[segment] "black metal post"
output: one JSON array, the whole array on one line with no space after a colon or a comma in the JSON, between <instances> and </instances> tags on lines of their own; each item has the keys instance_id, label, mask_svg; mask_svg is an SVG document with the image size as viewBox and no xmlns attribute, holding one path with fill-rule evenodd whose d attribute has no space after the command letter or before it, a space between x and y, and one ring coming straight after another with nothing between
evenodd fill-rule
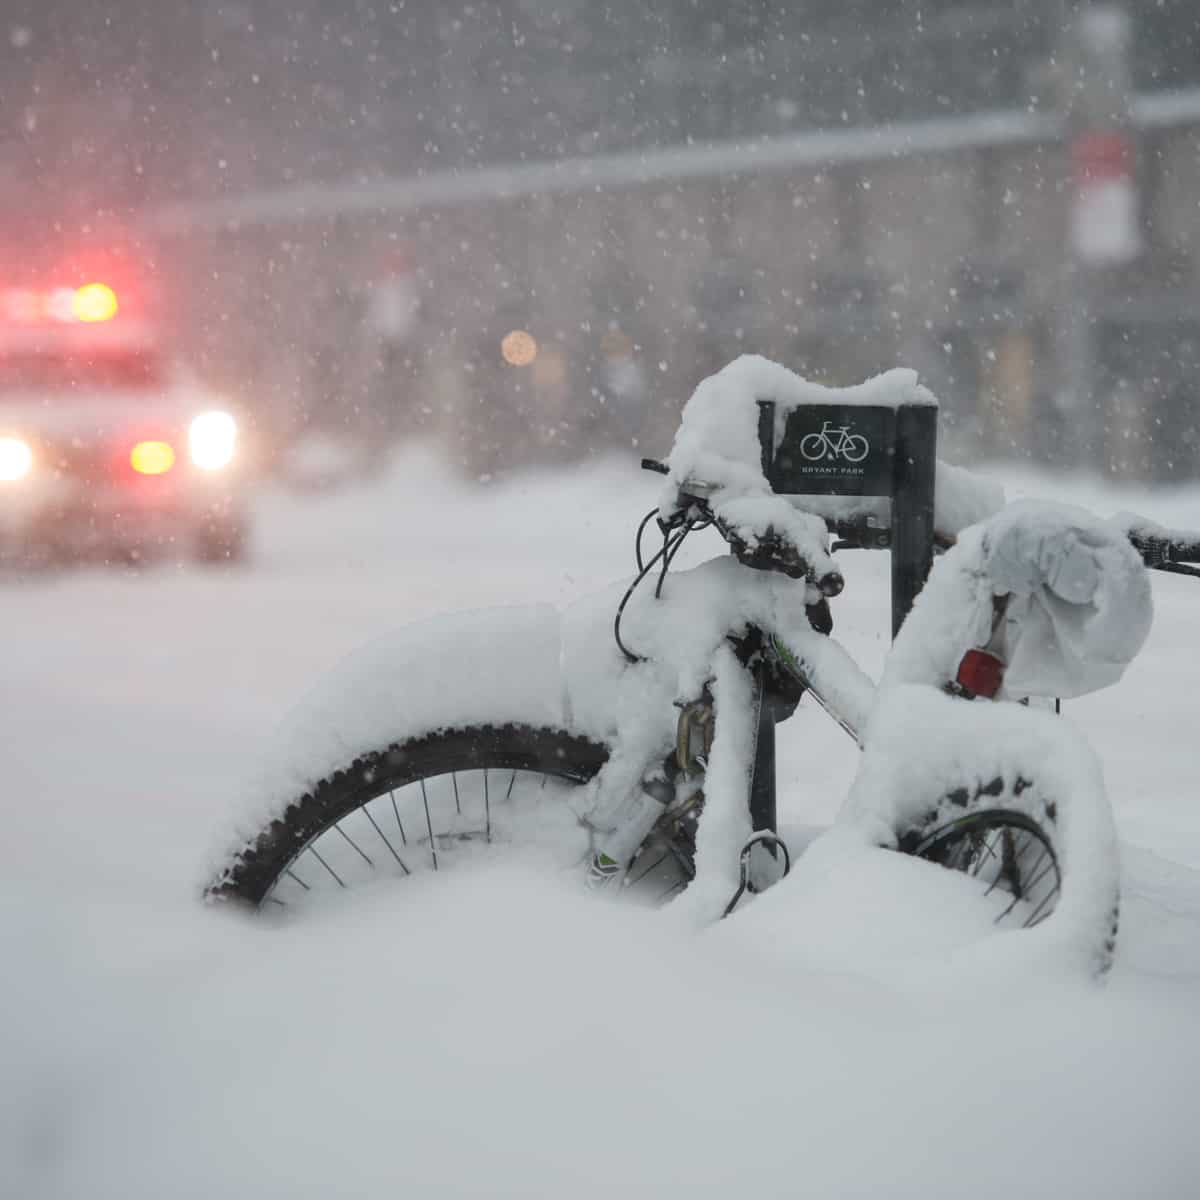
<instances>
[{"instance_id":1,"label":"black metal post","mask_svg":"<svg viewBox=\"0 0 1200 1200\"><path fill-rule=\"evenodd\" d=\"M938 410L935 405L901 405L896 412L893 472L891 531L892 633L896 636L932 566L934 541L934 492L936 469Z\"/></svg>"},{"instance_id":2,"label":"black metal post","mask_svg":"<svg viewBox=\"0 0 1200 1200\"><path fill-rule=\"evenodd\" d=\"M754 669L754 684L757 702L757 734L749 803L753 832L776 831L776 744L774 707L765 693L765 672L761 664Z\"/></svg>"},{"instance_id":3,"label":"black metal post","mask_svg":"<svg viewBox=\"0 0 1200 1200\"><path fill-rule=\"evenodd\" d=\"M771 470L774 457L774 442L775 402L771 400L761 400L756 401L759 411L758 431L761 453L761 465L764 478L771 479Z\"/></svg>"}]
</instances>

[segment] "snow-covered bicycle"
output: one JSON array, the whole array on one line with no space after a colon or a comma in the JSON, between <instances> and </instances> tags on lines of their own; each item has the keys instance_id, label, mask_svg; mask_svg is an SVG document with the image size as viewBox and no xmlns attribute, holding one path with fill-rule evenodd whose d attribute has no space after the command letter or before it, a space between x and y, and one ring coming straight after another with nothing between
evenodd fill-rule
<instances>
[{"instance_id":1,"label":"snow-covered bicycle","mask_svg":"<svg viewBox=\"0 0 1200 1200\"><path fill-rule=\"evenodd\" d=\"M1005 505L997 490L939 462L913 429L936 430L936 403L907 370L891 371L854 389L824 389L762 359L743 358L703 383L689 402L668 461L644 464L669 476L660 505L641 522L634 580L561 612L546 606L457 614L425 622L363 648L293 712L208 895L286 910L373 879L441 874L502 850L579 868L591 883L712 921L781 880L793 863L776 823L775 728L808 695L862 747L859 771L836 824L818 839L860 856L892 850L959 872L969 902L1086 969L1102 972L1112 959L1118 912L1117 842L1097 760L1077 730L1028 698L1073 696L1117 681L1149 631L1150 601L1145 565L1195 574L1200 542L1129 518L1103 522L1078 509L1046 504ZM891 549L897 636L877 684L831 636L830 602L844 586L833 552L852 547ZM791 452L832 418L881 454L846 477L812 476L808 456ZM685 538L712 528L733 552L669 575ZM662 537L656 554L643 556L643 534L653 521ZM871 473L902 485L881 501Z\"/></svg>"}]
</instances>

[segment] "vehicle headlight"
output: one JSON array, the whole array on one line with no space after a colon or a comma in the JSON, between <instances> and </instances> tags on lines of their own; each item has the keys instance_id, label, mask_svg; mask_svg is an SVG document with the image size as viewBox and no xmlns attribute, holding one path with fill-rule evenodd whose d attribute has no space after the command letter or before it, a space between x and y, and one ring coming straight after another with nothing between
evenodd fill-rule
<instances>
[{"instance_id":1,"label":"vehicle headlight","mask_svg":"<svg viewBox=\"0 0 1200 1200\"><path fill-rule=\"evenodd\" d=\"M0 438L0 482L14 482L26 477L34 464L32 450L26 442L19 438L9 436Z\"/></svg>"},{"instance_id":2,"label":"vehicle headlight","mask_svg":"<svg viewBox=\"0 0 1200 1200\"><path fill-rule=\"evenodd\" d=\"M189 448L191 459L196 466L205 470L217 470L227 466L234 456L237 431L235 419L229 414L221 411L210 411L199 415L192 421L189 431Z\"/></svg>"}]
</instances>

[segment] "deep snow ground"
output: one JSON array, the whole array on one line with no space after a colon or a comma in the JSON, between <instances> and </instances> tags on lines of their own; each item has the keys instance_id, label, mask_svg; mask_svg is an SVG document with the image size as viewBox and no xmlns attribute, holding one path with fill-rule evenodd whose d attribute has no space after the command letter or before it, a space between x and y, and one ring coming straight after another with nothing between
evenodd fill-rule
<instances>
[{"instance_id":1,"label":"deep snow ground","mask_svg":"<svg viewBox=\"0 0 1200 1200\"><path fill-rule=\"evenodd\" d=\"M922 926L945 930L942 883L882 861L873 876L807 885L802 911L782 888L709 935L683 939L659 922L582 899L568 881L492 870L450 889L374 890L302 927L274 930L199 908L195 894L229 799L283 712L319 673L372 634L441 610L541 599L564 603L628 572L635 522L653 504L659 481L614 462L467 489L415 451L383 482L323 499L265 495L254 565L226 572L163 564L130 574L95 571L4 584L3 876L0 915L7 983L0 996L0 1194L30 1196L299 1196L575 1194L962 1195L1184 1196L1200 1190L1191 1101L1200 1060L1200 802L1193 792L1198 590L1193 581L1155 576L1157 620L1149 645L1120 686L1068 708L1100 752L1124 843L1126 902L1118 968L1102 993L1062 980L944 974ZM791 823L827 823L855 767L850 741L820 714L803 711L781 731L781 796ZM845 555L850 586L835 610L838 635L871 671L886 650L886 555ZM1053 495L1105 513L1128 507L1175 525L1200 528L1200 493L1109 492L1085 481L1021 478L1009 494Z\"/></svg>"}]
</instances>

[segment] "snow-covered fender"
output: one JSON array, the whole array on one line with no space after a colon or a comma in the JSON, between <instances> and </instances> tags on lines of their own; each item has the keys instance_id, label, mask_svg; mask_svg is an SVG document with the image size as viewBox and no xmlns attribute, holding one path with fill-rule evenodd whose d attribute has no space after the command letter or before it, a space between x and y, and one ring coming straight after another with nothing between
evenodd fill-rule
<instances>
[{"instance_id":1,"label":"snow-covered fender","mask_svg":"<svg viewBox=\"0 0 1200 1200\"><path fill-rule=\"evenodd\" d=\"M892 847L901 832L922 826L942 809L946 820L966 811L966 801L953 799L957 793L978 800L982 806L1015 809L1035 819L1050 837L1063 875L1062 894L1050 918L1023 936L1023 945L1043 944L1052 959L1077 962L1097 974L1109 965L1119 889L1118 843L1100 763L1084 737L1065 717L1011 703L966 702L927 685L909 684L882 690L866 731L859 769L838 819L839 828L857 831L866 843Z\"/></svg>"},{"instance_id":2,"label":"snow-covered fender","mask_svg":"<svg viewBox=\"0 0 1200 1200\"><path fill-rule=\"evenodd\" d=\"M294 706L271 741L265 763L238 817L258 827L317 781L361 755L396 742L463 725L519 723L562 728L567 722L561 663L561 619L558 610L548 604L487 609L441 615L406 626L373 639L343 659Z\"/></svg>"}]
</instances>

